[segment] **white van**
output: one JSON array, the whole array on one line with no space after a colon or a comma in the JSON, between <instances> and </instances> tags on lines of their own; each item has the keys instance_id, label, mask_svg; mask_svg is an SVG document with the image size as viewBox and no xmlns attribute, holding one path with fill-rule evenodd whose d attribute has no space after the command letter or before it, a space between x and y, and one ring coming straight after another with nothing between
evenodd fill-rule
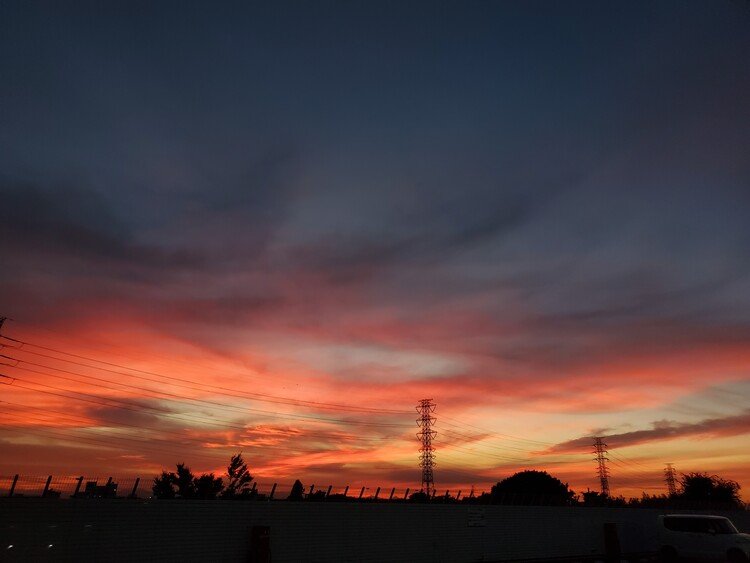
<instances>
[{"instance_id":1,"label":"white van","mask_svg":"<svg viewBox=\"0 0 750 563\"><path fill-rule=\"evenodd\" d=\"M732 563L746 562L750 561L750 535L739 533L731 521L724 517L708 515L675 514L658 516L658 534L660 549L660 555L663 561L676 561L684 558L702 560L728 561Z\"/></svg>"}]
</instances>

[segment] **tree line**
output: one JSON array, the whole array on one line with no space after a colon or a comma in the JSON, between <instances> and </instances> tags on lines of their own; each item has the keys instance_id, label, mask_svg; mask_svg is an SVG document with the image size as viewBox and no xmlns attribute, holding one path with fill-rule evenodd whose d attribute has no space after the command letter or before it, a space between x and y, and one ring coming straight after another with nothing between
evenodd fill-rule
<instances>
[{"instance_id":1,"label":"tree line","mask_svg":"<svg viewBox=\"0 0 750 563\"><path fill-rule=\"evenodd\" d=\"M641 497L627 499L622 496L615 497L604 495L600 492L587 490L579 495L565 483L545 471L525 470L514 474L493 486L490 492L479 497L477 502L489 504L533 504L538 503L574 506L610 506L656 508L678 508L682 506L700 506L731 509L744 508L740 494L740 486L737 482L703 472L694 472L682 474L678 482L678 490L673 494L650 495L644 492Z\"/></svg>"},{"instance_id":2,"label":"tree line","mask_svg":"<svg viewBox=\"0 0 750 563\"><path fill-rule=\"evenodd\" d=\"M638 498L611 497L589 490L578 494L565 483L545 471L525 470L516 473L496 483L489 492L476 496L472 492L460 499L447 494L430 498L424 491L415 491L406 500L417 503L432 502L479 504L537 504L567 506L610 506L656 508L678 508L698 505L706 507L736 509L744 507L740 495L740 486L737 482L703 472L684 473L679 480L679 487L675 494L649 495L645 492ZM213 472L195 476L185 463L177 463L175 472L164 471L154 479L152 490L154 496L161 499L253 499L261 496L252 485L253 478L242 456L240 452L231 457L224 476L216 476ZM330 495L321 490L305 494L305 488L300 480L296 480L287 499L293 501L356 500L341 494Z\"/></svg>"}]
</instances>

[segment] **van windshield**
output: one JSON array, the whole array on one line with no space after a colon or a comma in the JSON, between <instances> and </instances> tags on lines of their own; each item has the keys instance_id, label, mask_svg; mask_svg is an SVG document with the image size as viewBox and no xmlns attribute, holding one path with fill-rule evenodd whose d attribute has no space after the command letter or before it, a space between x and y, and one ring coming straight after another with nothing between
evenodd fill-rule
<instances>
[{"instance_id":1,"label":"van windshield","mask_svg":"<svg viewBox=\"0 0 750 563\"><path fill-rule=\"evenodd\" d=\"M738 532L732 522L727 519L713 519L712 524L716 534L737 534Z\"/></svg>"}]
</instances>

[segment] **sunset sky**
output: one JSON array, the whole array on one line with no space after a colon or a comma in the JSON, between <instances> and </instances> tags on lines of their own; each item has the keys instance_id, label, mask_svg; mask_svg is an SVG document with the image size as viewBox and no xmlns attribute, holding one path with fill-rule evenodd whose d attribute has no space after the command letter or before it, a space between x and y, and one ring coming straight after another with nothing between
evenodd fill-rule
<instances>
[{"instance_id":1,"label":"sunset sky","mask_svg":"<svg viewBox=\"0 0 750 563\"><path fill-rule=\"evenodd\" d=\"M7 316L0 341L0 475L150 475L184 460L196 471L222 471L233 452L242 451L259 483L419 487L416 402L424 397L436 400L437 489L482 489L521 468L546 469L578 491L598 488L591 437L600 434L609 443L613 494L663 493L663 465L672 461L679 472L705 471L740 481L747 502L750 485L750 4L740 0L593 2L205 2L1 2L0 6L0 316Z\"/></svg>"}]
</instances>

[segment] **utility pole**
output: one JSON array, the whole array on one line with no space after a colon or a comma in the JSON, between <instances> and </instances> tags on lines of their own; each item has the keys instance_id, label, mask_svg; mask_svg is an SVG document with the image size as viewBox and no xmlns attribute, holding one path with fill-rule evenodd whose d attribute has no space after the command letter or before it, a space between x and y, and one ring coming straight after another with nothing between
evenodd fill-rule
<instances>
[{"instance_id":1,"label":"utility pole","mask_svg":"<svg viewBox=\"0 0 750 563\"><path fill-rule=\"evenodd\" d=\"M437 419L432 415L435 410L435 405L432 399L421 399L415 410L421 415L416 421L421 430L416 434L421 443L420 452L420 465L422 473L422 489L429 500L434 493L434 482L433 469L435 464L434 457L435 459L434 449L432 442L438 432L431 430Z\"/></svg>"},{"instance_id":2,"label":"utility pole","mask_svg":"<svg viewBox=\"0 0 750 563\"><path fill-rule=\"evenodd\" d=\"M676 487L676 473L672 463L667 463L664 471L665 477L665 481L667 485L668 491L669 496L675 496L677 492Z\"/></svg>"},{"instance_id":3,"label":"utility pole","mask_svg":"<svg viewBox=\"0 0 750 563\"><path fill-rule=\"evenodd\" d=\"M594 452L596 455L595 461L597 461L598 467L598 475L600 482L601 494L606 497L610 497L609 474L606 462L610 460L606 457L607 451L607 444L603 442L602 437L595 437L594 446Z\"/></svg>"}]
</instances>

